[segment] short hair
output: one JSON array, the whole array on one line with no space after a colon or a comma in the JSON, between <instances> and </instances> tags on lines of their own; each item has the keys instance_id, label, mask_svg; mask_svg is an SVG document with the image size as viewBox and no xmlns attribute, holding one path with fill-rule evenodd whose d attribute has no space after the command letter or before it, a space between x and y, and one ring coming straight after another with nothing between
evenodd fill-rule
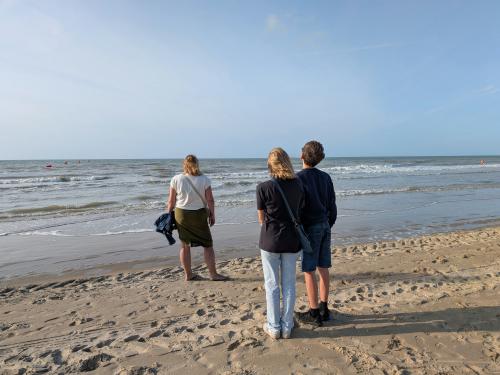
<instances>
[{"instance_id":1,"label":"short hair","mask_svg":"<svg viewBox=\"0 0 500 375\"><path fill-rule=\"evenodd\" d=\"M268 157L268 167L270 175L274 178L286 180L290 180L296 178L296 176L292 164L288 155L283 149L278 147L271 150Z\"/></svg>"},{"instance_id":2,"label":"short hair","mask_svg":"<svg viewBox=\"0 0 500 375\"><path fill-rule=\"evenodd\" d=\"M313 140L308 142L303 146L302 151L302 158L305 163L309 166L314 167L322 161L325 157L324 150L322 144L317 141Z\"/></svg>"},{"instance_id":3,"label":"short hair","mask_svg":"<svg viewBox=\"0 0 500 375\"><path fill-rule=\"evenodd\" d=\"M194 176L198 176L202 174L199 167L199 163L198 158L194 155L190 154L185 157L185 158L183 162L183 169L184 173Z\"/></svg>"}]
</instances>

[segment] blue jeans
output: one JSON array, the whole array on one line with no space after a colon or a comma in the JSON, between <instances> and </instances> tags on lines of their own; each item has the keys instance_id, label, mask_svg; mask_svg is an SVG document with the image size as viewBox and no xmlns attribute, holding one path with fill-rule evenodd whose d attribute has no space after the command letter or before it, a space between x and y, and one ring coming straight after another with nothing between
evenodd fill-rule
<instances>
[{"instance_id":1,"label":"blue jeans","mask_svg":"<svg viewBox=\"0 0 500 375\"><path fill-rule=\"evenodd\" d=\"M299 253L271 253L261 249L261 256L264 275L267 307L267 316L268 330L274 333L285 331L292 331L294 324L293 319L293 315L296 296L296 263ZM280 304L280 270L281 272L281 292L283 296L283 310L281 313Z\"/></svg>"},{"instance_id":2,"label":"blue jeans","mask_svg":"<svg viewBox=\"0 0 500 375\"><path fill-rule=\"evenodd\" d=\"M331 259L331 229L327 221L323 223L315 224L305 228L307 234L313 251L313 253L308 253L304 252L302 258L302 272L314 272L317 267L324 268L329 268L332 266Z\"/></svg>"}]
</instances>

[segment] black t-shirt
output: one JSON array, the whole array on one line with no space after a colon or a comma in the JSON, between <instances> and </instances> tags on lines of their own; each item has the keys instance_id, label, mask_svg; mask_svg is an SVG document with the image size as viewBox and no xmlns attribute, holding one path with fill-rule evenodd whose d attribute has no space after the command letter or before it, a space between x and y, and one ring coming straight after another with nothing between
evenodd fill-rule
<instances>
[{"instance_id":1,"label":"black t-shirt","mask_svg":"<svg viewBox=\"0 0 500 375\"><path fill-rule=\"evenodd\" d=\"M301 250L300 242L293 223L280 193L272 180L258 184L256 193L257 199L257 210L264 210L264 221L261 227L259 245L262 250L275 253L295 253ZM304 203L304 195L300 180L296 178L291 180L277 180L285 195L295 217L299 220L299 215Z\"/></svg>"},{"instance_id":2,"label":"black t-shirt","mask_svg":"<svg viewBox=\"0 0 500 375\"><path fill-rule=\"evenodd\" d=\"M305 192L305 206L301 216L302 222L305 227L315 224L324 222L328 222L331 228L334 224L337 217L337 208L334 187L330 176L326 173L316 168L307 168L298 172L297 175L301 181Z\"/></svg>"}]
</instances>

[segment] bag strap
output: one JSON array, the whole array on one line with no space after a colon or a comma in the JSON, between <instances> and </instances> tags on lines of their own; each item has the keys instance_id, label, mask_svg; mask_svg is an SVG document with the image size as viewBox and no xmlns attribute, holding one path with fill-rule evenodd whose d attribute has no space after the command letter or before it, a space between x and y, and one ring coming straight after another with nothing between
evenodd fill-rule
<instances>
[{"instance_id":1,"label":"bag strap","mask_svg":"<svg viewBox=\"0 0 500 375\"><path fill-rule=\"evenodd\" d=\"M206 209L208 206L208 204L206 200L200 193L196 188L190 178L186 175L185 174L185 178L188 182L192 188L196 193L202 201Z\"/></svg>"},{"instance_id":2,"label":"bag strap","mask_svg":"<svg viewBox=\"0 0 500 375\"><path fill-rule=\"evenodd\" d=\"M273 178L271 181L274 183L280 193L282 197L289 214L290 217L295 226L299 226L299 224L296 219L290 207L287 199L282 189L277 180Z\"/></svg>"}]
</instances>

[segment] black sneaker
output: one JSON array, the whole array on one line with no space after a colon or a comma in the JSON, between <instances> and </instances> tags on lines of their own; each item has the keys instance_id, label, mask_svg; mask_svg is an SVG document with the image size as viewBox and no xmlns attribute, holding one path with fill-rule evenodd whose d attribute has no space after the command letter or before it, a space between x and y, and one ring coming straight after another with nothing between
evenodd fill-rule
<instances>
[{"instance_id":1,"label":"black sneaker","mask_svg":"<svg viewBox=\"0 0 500 375\"><path fill-rule=\"evenodd\" d=\"M328 308L327 302L320 302L319 309L319 315L322 321L328 321L331 319L330 315L330 311Z\"/></svg>"},{"instance_id":2,"label":"black sneaker","mask_svg":"<svg viewBox=\"0 0 500 375\"><path fill-rule=\"evenodd\" d=\"M301 323L313 325L318 327L322 326L322 322L321 318L319 314L316 309L316 313L312 312L312 310L309 310L305 312L295 312L295 316L297 320Z\"/></svg>"}]
</instances>

